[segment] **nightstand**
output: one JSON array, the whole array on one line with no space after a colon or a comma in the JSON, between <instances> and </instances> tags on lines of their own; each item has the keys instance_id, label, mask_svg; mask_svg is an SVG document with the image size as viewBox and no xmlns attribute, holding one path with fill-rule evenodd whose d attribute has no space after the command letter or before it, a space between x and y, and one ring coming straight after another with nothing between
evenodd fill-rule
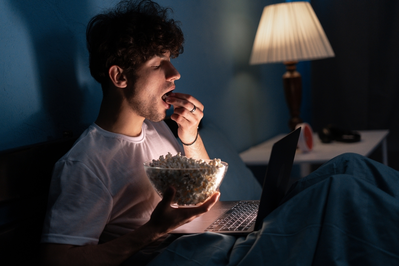
<instances>
[{"instance_id":1,"label":"nightstand","mask_svg":"<svg viewBox=\"0 0 399 266\"><path fill-rule=\"evenodd\" d=\"M353 143L334 142L330 143L322 143L316 133L314 133L313 140L314 143L312 151L305 153L297 150L294 161L294 164L299 164L301 168L301 177L310 174L311 164L321 164L343 153L350 152L356 153L365 156L369 156L380 144L382 148L382 163L388 166L387 137L389 133L389 130L361 130L357 132L361 133L361 141ZM260 144L250 148L239 155L245 163L249 166L267 165L269 160L270 155L273 144L284 136L286 134L280 134Z\"/></svg>"}]
</instances>

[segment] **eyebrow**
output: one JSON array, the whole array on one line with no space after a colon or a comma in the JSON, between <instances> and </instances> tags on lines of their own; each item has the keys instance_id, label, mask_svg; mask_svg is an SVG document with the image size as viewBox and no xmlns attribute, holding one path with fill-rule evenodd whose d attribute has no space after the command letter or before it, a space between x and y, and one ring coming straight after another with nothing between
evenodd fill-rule
<instances>
[{"instance_id":1,"label":"eyebrow","mask_svg":"<svg viewBox=\"0 0 399 266\"><path fill-rule=\"evenodd\" d=\"M147 61L149 62L153 60L156 60L156 58L161 58L159 59L165 60L165 59L169 61L171 60L170 55L169 57L164 54L157 54L155 55Z\"/></svg>"},{"instance_id":2,"label":"eyebrow","mask_svg":"<svg viewBox=\"0 0 399 266\"><path fill-rule=\"evenodd\" d=\"M169 59L170 59L170 54L169 52L169 56L164 55L168 52L166 52L158 55L157 56L163 59L166 59L164 58Z\"/></svg>"}]
</instances>

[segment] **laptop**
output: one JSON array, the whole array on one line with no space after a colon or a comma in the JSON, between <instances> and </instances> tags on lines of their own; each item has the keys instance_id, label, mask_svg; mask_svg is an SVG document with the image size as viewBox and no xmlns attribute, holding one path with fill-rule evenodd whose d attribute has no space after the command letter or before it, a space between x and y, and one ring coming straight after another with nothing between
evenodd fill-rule
<instances>
[{"instance_id":1,"label":"laptop","mask_svg":"<svg viewBox=\"0 0 399 266\"><path fill-rule=\"evenodd\" d=\"M268 166L266 172L260 200L219 201L215 204L210 211L188 223L172 231L171 234L191 234L207 232L217 232L217 233L245 235L251 232L259 230L261 228L264 218L280 205L279 204L288 190L290 185L290 176L301 128L300 127L273 144Z\"/></svg>"}]
</instances>

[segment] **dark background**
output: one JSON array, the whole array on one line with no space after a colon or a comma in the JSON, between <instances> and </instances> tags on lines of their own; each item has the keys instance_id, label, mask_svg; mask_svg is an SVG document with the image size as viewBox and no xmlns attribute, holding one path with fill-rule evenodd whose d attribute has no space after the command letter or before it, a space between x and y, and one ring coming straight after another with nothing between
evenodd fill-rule
<instances>
[{"instance_id":1,"label":"dark background","mask_svg":"<svg viewBox=\"0 0 399 266\"><path fill-rule=\"evenodd\" d=\"M398 169L399 149L399 66L397 61L399 57L399 1L383 0L352 1L340 0L312 0L311 3L323 27L334 50L336 57L329 59L311 61L312 99L312 125L315 132L330 123L346 129L358 130L375 129L389 129L390 133L388 137L389 165ZM380 158L380 150L376 150L372 156L374 158Z\"/></svg>"}]
</instances>

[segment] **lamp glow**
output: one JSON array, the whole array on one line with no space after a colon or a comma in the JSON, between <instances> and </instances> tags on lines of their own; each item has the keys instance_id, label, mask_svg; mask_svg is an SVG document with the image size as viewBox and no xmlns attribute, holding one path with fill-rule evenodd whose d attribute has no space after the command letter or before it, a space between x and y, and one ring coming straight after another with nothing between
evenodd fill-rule
<instances>
[{"instance_id":1,"label":"lamp glow","mask_svg":"<svg viewBox=\"0 0 399 266\"><path fill-rule=\"evenodd\" d=\"M311 6L308 2L290 2L266 6L263 11L257 31L254 42L250 60L251 65L257 64L282 62L287 66L287 71L283 76L283 81L286 99L290 110L291 118L289 125L292 130L295 129L295 125L303 121L299 116L302 90L301 80L301 76L296 70L296 65L299 60L310 60L326 58L335 56L330 44L318 19Z\"/></svg>"}]
</instances>

